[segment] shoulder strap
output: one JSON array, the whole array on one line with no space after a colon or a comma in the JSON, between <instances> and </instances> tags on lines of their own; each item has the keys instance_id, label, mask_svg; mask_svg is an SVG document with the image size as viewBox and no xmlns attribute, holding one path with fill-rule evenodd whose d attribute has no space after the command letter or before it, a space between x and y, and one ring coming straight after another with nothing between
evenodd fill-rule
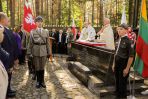
<instances>
[{"instance_id":1,"label":"shoulder strap","mask_svg":"<svg viewBox=\"0 0 148 99\"><path fill-rule=\"evenodd\" d=\"M37 33L41 38L44 42L45 44L46 42L41 34L36 30Z\"/></svg>"}]
</instances>

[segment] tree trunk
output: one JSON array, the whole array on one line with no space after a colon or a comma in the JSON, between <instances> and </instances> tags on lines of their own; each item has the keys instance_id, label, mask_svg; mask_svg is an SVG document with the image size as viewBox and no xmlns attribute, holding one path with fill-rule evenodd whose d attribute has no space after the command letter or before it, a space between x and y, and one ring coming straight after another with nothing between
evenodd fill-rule
<instances>
[{"instance_id":1,"label":"tree trunk","mask_svg":"<svg viewBox=\"0 0 148 99\"><path fill-rule=\"evenodd\" d=\"M68 25L70 25L71 19L71 0L69 0L69 10L68 21Z\"/></svg>"},{"instance_id":2,"label":"tree trunk","mask_svg":"<svg viewBox=\"0 0 148 99\"><path fill-rule=\"evenodd\" d=\"M40 15L39 2L39 0L35 0L35 4L36 16Z\"/></svg>"},{"instance_id":3,"label":"tree trunk","mask_svg":"<svg viewBox=\"0 0 148 99\"><path fill-rule=\"evenodd\" d=\"M58 3L59 3L58 8L58 13L59 11L58 15L59 25L61 25L61 4L62 0L59 0Z\"/></svg>"},{"instance_id":4,"label":"tree trunk","mask_svg":"<svg viewBox=\"0 0 148 99\"><path fill-rule=\"evenodd\" d=\"M92 27L94 24L94 0L92 0Z\"/></svg>"},{"instance_id":5,"label":"tree trunk","mask_svg":"<svg viewBox=\"0 0 148 99\"><path fill-rule=\"evenodd\" d=\"M7 14L9 17L9 2L11 1L8 0L6 1L7 5Z\"/></svg>"},{"instance_id":6,"label":"tree trunk","mask_svg":"<svg viewBox=\"0 0 148 99\"><path fill-rule=\"evenodd\" d=\"M133 28L136 28L138 24L138 20L139 14L140 4L141 0L134 0L134 5L135 3L134 8L134 13L133 17L134 15L133 20Z\"/></svg>"},{"instance_id":7,"label":"tree trunk","mask_svg":"<svg viewBox=\"0 0 148 99\"><path fill-rule=\"evenodd\" d=\"M41 3L41 15L43 15L43 0L41 0L40 5Z\"/></svg>"},{"instance_id":8,"label":"tree trunk","mask_svg":"<svg viewBox=\"0 0 148 99\"><path fill-rule=\"evenodd\" d=\"M99 2L97 0L97 28L99 25Z\"/></svg>"},{"instance_id":9,"label":"tree trunk","mask_svg":"<svg viewBox=\"0 0 148 99\"><path fill-rule=\"evenodd\" d=\"M11 23L11 27L14 27L15 25L15 0L10 0L10 14L11 18L10 19Z\"/></svg>"},{"instance_id":10,"label":"tree trunk","mask_svg":"<svg viewBox=\"0 0 148 99\"><path fill-rule=\"evenodd\" d=\"M0 0L0 12L2 12L3 11L2 6L2 0Z\"/></svg>"},{"instance_id":11,"label":"tree trunk","mask_svg":"<svg viewBox=\"0 0 148 99\"><path fill-rule=\"evenodd\" d=\"M51 16L50 14L51 19L51 23L53 26L53 21L54 9L53 11L54 4L54 0L50 1L52 2L51 5Z\"/></svg>"},{"instance_id":12,"label":"tree trunk","mask_svg":"<svg viewBox=\"0 0 148 99\"><path fill-rule=\"evenodd\" d=\"M104 25L103 24L103 2L104 1L100 0L100 26Z\"/></svg>"},{"instance_id":13,"label":"tree trunk","mask_svg":"<svg viewBox=\"0 0 148 99\"><path fill-rule=\"evenodd\" d=\"M133 19L134 15L133 17L134 13L133 14L134 8L133 10L134 6L133 5L134 1L133 0L129 0L129 10L128 8L129 12L128 10L129 16L129 25L131 26L133 22Z\"/></svg>"}]
</instances>

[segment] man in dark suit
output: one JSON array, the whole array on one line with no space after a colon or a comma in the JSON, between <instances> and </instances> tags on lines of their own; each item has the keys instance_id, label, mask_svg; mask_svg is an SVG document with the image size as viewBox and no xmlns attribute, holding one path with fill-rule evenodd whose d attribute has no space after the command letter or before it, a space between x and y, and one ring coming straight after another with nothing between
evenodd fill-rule
<instances>
[{"instance_id":1,"label":"man in dark suit","mask_svg":"<svg viewBox=\"0 0 148 99\"><path fill-rule=\"evenodd\" d=\"M57 39L56 41L57 35L56 31L53 27L51 34L50 32L50 37L54 38L53 42L52 43L52 52L54 55L57 51Z\"/></svg>"},{"instance_id":2,"label":"man in dark suit","mask_svg":"<svg viewBox=\"0 0 148 99\"><path fill-rule=\"evenodd\" d=\"M64 54L64 48L65 36L63 33L63 30L59 30L59 32L57 36L57 39L58 43L57 41L58 45L58 53L60 54Z\"/></svg>"},{"instance_id":3,"label":"man in dark suit","mask_svg":"<svg viewBox=\"0 0 148 99\"><path fill-rule=\"evenodd\" d=\"M0 24L1 24L5 27L4 32L4 39L2 43L1 42L1 47L6 51L9 53L9 57L8 66L9 64L8 73L8 79L9 77L8 82L9 82L8 84L7 97L15 97L16 91L12 90L10 85L12 73L13 68L14 64L14 62L17 58L17 44L12 31L8 28L6 27L8 27L10 23L8 18L7 15L4 15L6 14L1 12L0 15Z\"/></svg>"}]
</instances>

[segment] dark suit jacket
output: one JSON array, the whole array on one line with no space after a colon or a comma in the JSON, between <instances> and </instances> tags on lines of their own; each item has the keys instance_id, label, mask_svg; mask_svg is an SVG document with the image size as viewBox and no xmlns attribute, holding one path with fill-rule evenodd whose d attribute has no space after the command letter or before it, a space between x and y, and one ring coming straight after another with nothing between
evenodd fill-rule
<instances>
[{"instance_id":1,"label":"dark suit jacket","mask_svg":"<svg viewBox=\"0 0 148 99\"><path fill-rule=\"evenodd\" d=\"M14 64L14 60L16 60L18 55L17 51L18 49L16 41L12 31L6 28L5 27L4 34L4 39L2 43L1 42L1 47L6 51L8 52L10 56L9 55L9 59L8 64L9 64L9 68L13 67Z\"/></svg>"},{"instance_id":2,"label":"dark suit jacket","mask_svg":"<svg viewBox=\"0 0 148 99\"><path fill-rule=\"evenodd\" d=\"M4 50L1 46L0 44L0 59L2 62L6 70L8 70L9 64L8 65L9 57L9 53Z\"/></svg>"},{"instance_id":3,"label":"dark suit jacket","mask_svg":"<svg viewBox=\"0 0 148 99\"><path fill-rule=\"evenodd\" d=\"M64 33L62 34L61 43L64 44L65 42L65 34ZM59 32L57 35L57 43L59 43Z\"/></svg>"}]
</instances>

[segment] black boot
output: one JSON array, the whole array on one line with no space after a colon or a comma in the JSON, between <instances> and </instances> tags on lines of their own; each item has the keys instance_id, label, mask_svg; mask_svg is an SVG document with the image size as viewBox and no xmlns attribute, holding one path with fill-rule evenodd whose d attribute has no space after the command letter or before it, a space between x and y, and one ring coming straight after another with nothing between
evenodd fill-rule
<instances>
[{"instance_id":1,"label":"black boot","mask_svg":"<svg viewBox=\"0 0 148 99\"><path fill-rule=\"evenodd\" d=\"M36 71L37 80L36 87L36 88L40 88L41 87L40 83L40 79L41 77L40 71Z\"/></svg>"},{"instance_id":2,"label":"black boot","mask_svg":"<svg viewBox=\"0 0 148 99\"><path fill-rule=\"evenodd\" d=\"M46 88L46 86L44 80L44 70L41 70L41 80L40 85L41 87Z\"/></svg>"}]
</instances>

